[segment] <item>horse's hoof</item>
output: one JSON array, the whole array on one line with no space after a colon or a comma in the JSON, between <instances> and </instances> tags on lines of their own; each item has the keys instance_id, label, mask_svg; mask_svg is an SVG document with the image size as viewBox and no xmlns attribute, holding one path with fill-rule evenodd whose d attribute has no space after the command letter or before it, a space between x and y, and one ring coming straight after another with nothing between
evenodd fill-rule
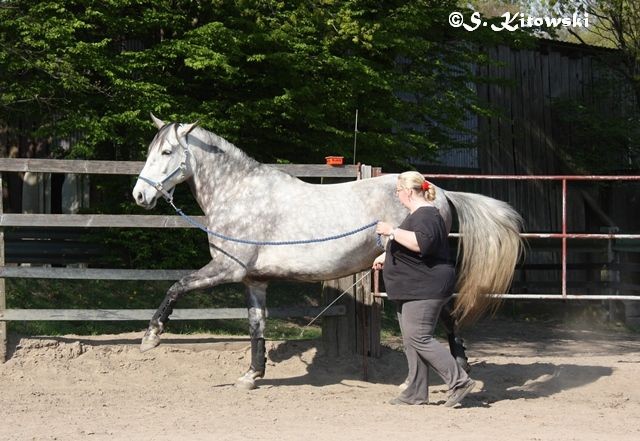
<instances>
[{"instance_id":1,"label":"horse's hoof","mask_svg":"<svg viewBox=\"0 0 640 441\"><path fill-rule=\"evenodd\" d=\"M142 339L140 348L140 352L144 353L145 352L150 350L156 347L160 344L160 337L154 333L147 333Z\"/></svg>"},{"instance_id":2,"label":"horse's hoof","mask_svg":"<svg viewBox=\"0 0 640 441\"><path fill-rule=\"evenodd\" d=\"M238 378L235 384L236 387L243 390L251 390L256 389L256 385L255 380L264 376L264 371L261 372L252 370L251 369L242 376Z\"/></svg>"}]
</instances>

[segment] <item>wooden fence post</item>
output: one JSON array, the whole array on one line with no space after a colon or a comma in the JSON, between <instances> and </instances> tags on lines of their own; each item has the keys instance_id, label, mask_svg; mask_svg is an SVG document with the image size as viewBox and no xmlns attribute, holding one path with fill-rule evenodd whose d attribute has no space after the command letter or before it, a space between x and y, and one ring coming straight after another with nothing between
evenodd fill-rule
<instances>
[{"instance_id":1,"label":"wooden fence post","mask_svg":"<svg viewBox=\"0 0 640 441\"><path fill-rule=\"evenodd\" d=\"M7 347L7 321L0 321L0 363L4 363L6 361ZM4 311L6 307L5 279L0 277L0 320L4 315ZM4 246L4 228L0 227L0 267L4 267L5 263ZM3 184L2 173L0 173L0 217L3 213Z\"/></svg>"},{"instance_id":2,"label":"wooden fence post","mask_svg":"<svg viewBox=\"0 0 640 441\"><path fill-rule=\"evenodd\" d=\"M376 357L380 357L380 344L382 305L382 299L373 296L372 289L372 276L370 272L357 286L356 295L356 308L360 310L360 314L356 314L356 329L357 335L356 344L357 352L367 356ZM381 169L370 166L364 165L361 168L361 178L366 179L375 177L381 175ZM359 280L365 273L362 273L357 276Z\"/></svg>"},{"instance_id":3,"label":"wooden fence post","mask_svg":"<svg viewBox=\"0 0 640 441\"><path fill-rule=\"evenodd\" d=\"M322 340L325 353L330 356L336 356L357 353L362 355L376 357L380 357L381 307L381 299L373 297L371 287L372 277L364 272L344 278L325 282L323 286L323 304L328 304L347 289L349 290L338 304L344 305L347 311L345 316L337 317L324 317L322 324ZM380 169L362 165L360 174L362 179L374 177L380 174Z\"/></svg>"},{"instance_id":4,"label":"wooden fence post","mask_svg":"<svg viewBox=\"0 0 640 441\"><path fill-rule=\"evenodd\" d=\"M356 349L356 325L355 318L356 314L355 301L355 289L353 285L356 279L354 275L344 278L326 281L323 284L322 294L323 304L328 305L345 291L348 291L335 305L343 305L346 309L346 315L335 317L324 316L322 322L322 345L326 355L334 357L355 353Z\"/></svg>"}]
</instances>

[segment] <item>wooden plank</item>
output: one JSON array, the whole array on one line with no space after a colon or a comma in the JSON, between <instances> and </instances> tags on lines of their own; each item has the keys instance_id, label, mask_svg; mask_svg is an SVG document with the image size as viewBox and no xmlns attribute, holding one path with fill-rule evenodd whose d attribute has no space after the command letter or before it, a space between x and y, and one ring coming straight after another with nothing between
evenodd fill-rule
<instances>
[{"instance_id":1,"label":"wooden plank","mask_svg":"<svg viewBox=\"0 0 640 441\"><path fill-rule=\"evenodd\" d=\"M126 175L138 175L144 166L144 162L136 161L102 161L39 159L9 158L0 158L0 171L17 172L60 173L95 174ZM346 178L356 178L358 169L356 165L330 166L323 164L265 164L292 175L300 177L323 177Z\"/></svg>"},{"instance_id":2,"label":"wooden plank","mask_svg":"<svg viewBox=\"0 0 640 441\"><path fill-rule=\"evenodd\" d=\"M532 59L532 50L523 50L521 53L521 69L523 96L522 94L523 140L521 162L521 167L528 168L532 165L534 156L532 138L532 113L531 102L533 101L532 78L533 74ZM525 199L523 200L528 200L528 194L524 193Z\"/></svg>"},{"instance_id":3,"label":"wooden plank","mask_svg":"<svg viewBox=\"0 0 640 441\"><path fill-rule=\"evenodd\" d=\"M6 361L7 347L7 326L6 322L0 322L0 363L4 363ZM6 299L5 282L4 278L0 278L0 316L4 313L6 306ZM4 229L0 227L0 266L5 266L4 240ZM0 217L3 212L3 196L4 192L2 174L0 172Z\"/></svg>"},{"instance_id":4,"label":"wooden plank","mask_svg":"<svg viewBox=\"0 0 640 441\"><path fill-rule=\"evenodd\" d=\"M521 174L526 167L526 161L527 159L525 147L526 133L526 126L527 122L525 118L523 109L526 104L525 96L527 95L526 73L524 70L526 66L523 64L524 50L513 51L510 74L512 79L515 83L515 88L512 94L512 101L511 106L513 118L513 155L514 159L511 163L508 172L516 174ZM525 185L520 185L516 182L504 182L507 187L516 191L515 195L509 195L509 199L521 212L526 213L526 200L521 193ZM527 217L527 221L531 220Z\"/></svg>"},{"instance_id":5,"label":"wooden plank","mask_svg":"<svg viewBox=\"0 0 640 441\"><path fill-rule=\"evenodd\" d=\"M54 215L48 214L0 214L0 227L4 226L23 227L27 226L32 227L95 227L106 228L110 227L119 228L127 227L138 228L195 228L179 216L141 215L64 215L58 214ZM205 219L202 215L192 217L201 224L205 224Z\"/></svg>"},{"instance_id":6,"label":"wooden plank","mask_svg":"<svg viewBox=\"0 0 640 441\"><path fill-rule=\"evenodd\" d=\"M77 173L80 174L113 174L138 175L144 166L144 162L136 161L99 161L77 160L43 159L7 158L0 158L0 171L15 172Z\"/></svg>"},{"instance_id":7,"label":"wooden plank","mask_svg":"<svg viewBox=\"0 0 640 441\"><path fill-rule=\"evenodd\" d=\"M551 70L549 53L541 54L542 96L543 126L544 142L541 154L546 162L542 171L543 174L551 174L558 170L555 159L556 155L556 151L554 139L552 133L551 96L551 89L550 80ZM536 186L540 198L544 194L544 209L545 225L539 230L544 230L555 231L559 229L558 225L557 205L560 195L558 191L559 187L556 183L549 183L537 182Z\"/></svg>"},{"instance_id":8,"label":"wooden plank","mask_svg":"<svg viewBox=\"0 0 640 441\"><path fill-rule=\"evenodd\" d=\"M584 97L584 73L582 65L582 57L571 59L572 64L573 68L572 70L573 96L577 101L582 101Z\"/></svg>"},{"instance_id":9,"label":"wooden plank","mask_svg":"<svg viewBox=\"0 0 640 441\"><path fill-rule=\"evenodd\" d=\"M0 277L5 278L51 279L101 280L178 280L184 276L189 274L196 270L154 270L112 269L76 268L49 268L45 267L5 266L0 268Z\"/></svg>"},{"instance_id":10,"label":"wooden plank","mask_svg":"<svg viewBox=\"0 0 640 441\"><path fill-rule=\"evenodd\" d=\"M533 108L531 124L532 124L532 160L531 169L534 173L543 174L547 173L546 167L546 163L549 152L546 146L544 107L544 78L545 72L543 68L543 57L546 56L539 51L531 51L532 83L532 93L533 97L531 104ZM547 212L547 199L548 195L540 188L539 182L531 181L524 184L527 189L531 207L535 210L537 218L542 225L546 224Z\"/></svg>"},{"instance_id":11,"label":"wooden plank","mask_svg":"<svg viewBox=\"0 0 640 441\"><path fill-rule=\"evenodd\" d=\"M509 172L515 174L529 174L530 158L528 146L531 134L530 127L532 122L529 116L526 115L531 99L531 89L530 85L531 73L529 69L528 58L530 51L522 49L516 51L512 63L513 66L511 71L514 79L517 83L517 92L512 95L515 99L512 105L514 116L514 131L517 131L517 136L514 136L513 151L513 160L509 165L510 167ZM505 181L506 192L504 200L514 205L527 203L523 201L528 201L528 182L509 182Z\"/></svg>"},{"instance_id":12,"label":"wooden plank","mask_svg":"<svg viewBox=\"0 0 640 441\"><path fill-rule=\"evenodd\" d=\"M480 115L478 117L478 166L481 170L485 169L484 165L486 161L488 145L490 145L491 140L490 135L490 123L487 117ZM490 103L489 98L489 87L484 80L489 76L486 64L480 64L476 66L477 74L482 80L477 85L477 90L478 98L481 104L488 107ZM487 54L487 49L483 47L479 48L486 57Z\"/></svg>"},{"instance_id":13,"label":"wooden plank","mask_svg":"<svg viewBox=\"0 0 640 441\"><path fill-rule=\"evenodd\" d=\"M272 167L273 167L297 177L325 177L348 178L356 178L358 174L358 165L330 166L323 164L267 164Z\"/></svg>"},{"instance_id":14,"label":"wooden plank","mask_svg":"<svg viewBox=\"0 0 640 441\"><path fill-rule=\"evenodd\" d=\"M530 57L532 73L531 81L532 91L532 103L533 110L532 131L535 167L534 173L539 174L544 173L544 159L546 155L544 155L544 139L543 80L542 64L541 60L542 56L538 51L530 51Z\"/></svg>"},{"instance_id":15,"label":"wooden plank","mask_svg":"<svg viewBox=\"0 0 640 441\"><path fill-rule=\"evenodd\" d=\"M500 157L500 123L501 115L490 117L489 126L489 142L485 146L487 155L486 156L485 168L480 171L485 174L500 174L498 158ZM500 61L498 57L498 48L494 46L488 48L487 53L489 60L490 58L488 71L489 77L493 79L498 78L499 74L499 68L497 65ZM501 84L489 84L488 93L489 104L501 114L504 110L500 106L500 89L505 86ZM489 181L483 181L483 193L488 194L495 194L494 189L496 183Z\"/></svg>"},{"instance_id":16,"label":"wooden plank","mask_svg":"<svg viewBox=\"0 0 640 441\"><path fill-rule=\"evenodd\" d=\"M551 129L551 116L550 111L551 103L549 77L550 73L549 58L549 54L545 53L540 55L541 69L541 84L542 88L541 93L541 102L542 118L541 122L543 131L543 139L542 154L545 160L544 170L540 171L544 174L548 174L552 173L553 167L550 161L554 154L553 147L553 140L550 133Z\"/></svg>"},{"instance_id":17,"label":"wooden plank","mask_svg":"<svg viewBox=\"0 0 640 441\"><path fill-rule=\"evenodd\" d=\"M500 165L500 173L509 174L513 173L515 164L513 135L512 131L513 125L513 118L512 107L514 87L518 87L511 82L513 59L513 52L510 47L501 44L498 48L498 56L501 64L500 69L500 79L504 82L500 88L499 104L503 114L500 120L499 134L500 138L501 153L499 157ZM497 197L505 196L507 194L502 191ZM500 185L504 188L504 183Z\"/></svg>"},{"instance_id":18,"label":"wooden plank","mask_svg":"<svg viewBox=\"0 0 640 441\"><path fill-rule=\"evenodd\" d=\"M98 309L94 310L78 309L7 309L0 313L0 321L127 321L149 320L157 310L151 309L138 309L124 310ZM171 320L204 320L227 319L245 319L249 316L246 308L204 308L202 309L176 309L171 316ZM319 307L301 307L268 308L267 317L276 318L299 317L316 317L323 309ZM330 317L344 315L347 309L341 305L334 305L322 315Z\"/></svg>"}]
</instances>

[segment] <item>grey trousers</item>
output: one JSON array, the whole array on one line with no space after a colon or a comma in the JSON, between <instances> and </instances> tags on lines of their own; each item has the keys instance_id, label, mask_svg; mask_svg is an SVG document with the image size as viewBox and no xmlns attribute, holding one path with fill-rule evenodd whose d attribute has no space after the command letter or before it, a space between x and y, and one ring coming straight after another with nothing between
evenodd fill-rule
<instances>
[{"instance_id":1,"label":"grey trousers","mask_svg":"<svg viewBox=\"0 0 640 441\"><path fill-rule=\"evenodd\" d=\"M424 300L397 301L398 312L397 313L403 338L403 342L409 370L407 378L408 386L399 397L402 401L412 404L428 404L428 397L429 367L430 365L445 382L450 390L463 386L469 378L465 371L459 366L447 348L433 337L434 332L441 308L449 299L430 299Z\"/></svg>"}]
</instances>

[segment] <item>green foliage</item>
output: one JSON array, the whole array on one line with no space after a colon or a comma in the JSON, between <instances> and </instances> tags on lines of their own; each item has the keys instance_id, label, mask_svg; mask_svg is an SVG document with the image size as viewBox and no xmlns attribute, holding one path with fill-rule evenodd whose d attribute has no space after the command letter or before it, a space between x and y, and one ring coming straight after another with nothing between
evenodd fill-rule
<instances>
[{"instance_id":1,"label":"green foliage","mask_svg":"<svg viewBox=\"0 0 640 441\"><path fill-rule=\"evenodd\" d=\"M54 1L8 0L0 8L0 120L10 124L18 120L34 121L34 135L76 139L71 156L107 159L141 159L154 131L147 114L151 110L166 120L192 121L199 118L203 126L225 137L264 162L321 162L326 154L351 155L355 109L359 110L358 160L378 165L406 167L406 158L430 157L437 146L455 145L450 133L461 128L467 110L478 108L474 92L468 87L473 77L471 67L480 55L471 45L488 33L461 31L448 26L448 12L459 9L453 0L390 1L376 2L365 0L329 1L216 1L72 0Z\"/></svg>"},{"instance_id":2,"label":"green foliage","mask_svg":"<svg viewBox=\"0 0 640 441\"><path fill-rule=\"evenodd\" d=\"M559 133L558 141L565 161L574 173L591 174L604 174L628 170L637 170L640 165L640 118L638 114L621 117L604 111L602 107L597 107L573 100L557 100L552 108L560 114L558 123Z\"/></svg>"},{"instance_id":3,"label":"green foliage","mask_svg":"<svg viewBox=\"0 0 640 441\"><path fill-rule=\"evenodd\" d=\"M640 166L640 118L631 88L620 88L621 79L616 75L602 76L593 88L594 97L592 101L561 98L553 100L551 110L557 117L555 124L555 138L559 147L558 151L573 173L592 174L604 174L635 170Z\"/></svg>"}]
</instances>

